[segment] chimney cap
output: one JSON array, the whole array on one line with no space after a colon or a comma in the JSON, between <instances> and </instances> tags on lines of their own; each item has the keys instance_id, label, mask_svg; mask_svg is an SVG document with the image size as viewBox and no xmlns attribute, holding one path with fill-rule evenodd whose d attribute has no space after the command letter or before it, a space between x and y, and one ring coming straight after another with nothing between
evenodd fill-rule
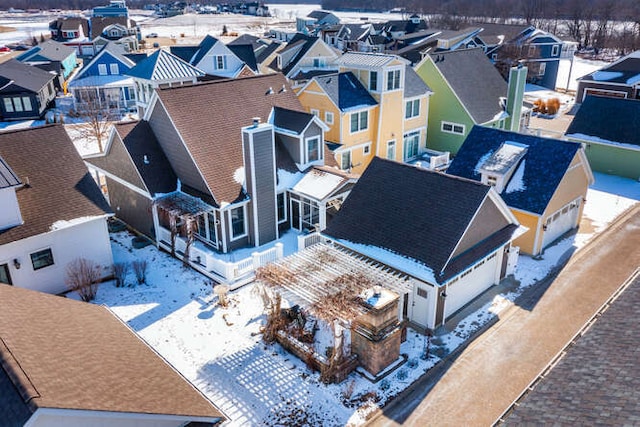
<instances>
[{"instance_id":1,"label":"chimney cap","mask_svg":"<svg viewBox=\"0 0 640 427\"><path fill-rule=\"evenodd\" d=\"M252 123L254 127L256 127L260 124L261 120L260 117L253 117L252 119Z\"/></svg>"}]
</instances>

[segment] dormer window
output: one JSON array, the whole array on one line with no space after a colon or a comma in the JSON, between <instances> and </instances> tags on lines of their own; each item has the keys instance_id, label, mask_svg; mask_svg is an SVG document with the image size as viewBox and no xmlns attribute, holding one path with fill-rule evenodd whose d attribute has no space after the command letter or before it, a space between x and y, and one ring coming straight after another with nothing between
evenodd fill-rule
<instances>
[{"instance_id":1,"label":"dormer window","mask_svg":"<svg viewBox=\"0 0 640 427\"><path fill-rule=\"evenodd\" d=\"M495 175L487 175L486 178L486 184L487 184L494 187L496 186L498 181L498 177Z\"/></svg>"},{"instance_id":2,"label":"dormer window","mask_svg":"<svg viewBox=\"0 0 640 427\"><path fill-rule=\"evenodd\" d=\"M316 136L317 137L308 138L306 141L306 163L317 161L322 159L322 154L321 149L320 138Z\"/></svg>"},{"instance_id":3,"label":"dormer window","mask_svg":"<svg viewBox=\"0 0 640 427\"><path fill-rule=\"evenodd\" d=\"M378 91L378 72L376 71L371 71L370 73L369 86L369 90L372 91Z\"/></svg>"},{"instance_id":4,"label":"dormer window","mask_svg":"<svg viewBox=\"0 0 640 427\"><path fill-rule=\"evenodd\" d=\"M395 90L400 88L400 78L401 70L392 70L387 72L387 90Z\"/></svg>"},{"instance_id":5,"label":"dormer window","mask_svg":"<svg viewBox=\"0 0 640 427\"><path fill-rule=\"evenodd\" d=\"M522 178L524 171L525 157L529 146L511 141L505 141L494 153L488 153L478 164L477 169L481 176L481 183L493 186L498 193L506 192L519 191L523 190Z\"/></svg>"}]
</instances>

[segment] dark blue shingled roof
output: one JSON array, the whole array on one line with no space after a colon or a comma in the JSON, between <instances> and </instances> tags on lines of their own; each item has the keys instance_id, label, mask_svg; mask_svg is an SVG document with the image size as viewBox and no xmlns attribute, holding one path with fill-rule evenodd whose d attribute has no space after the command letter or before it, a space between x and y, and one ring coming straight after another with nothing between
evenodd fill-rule
<instances>
[{"instance_id":1,"label":"dark blue shingled roof","mask_svg":"<svg viewBox=\"0 0 640 427\"><path fill-rule=\"evenodd\" d=\"M509 207L519 209L538 214L543 213L580 147L579 143L544 138L478 126L474 126L446 172L449 174L480 181L481 177L477 166L482 159L486 159L497 150L507 141L514 142L528 146L526 154L520 161L520 165L524 162L524 173L522 177L523 191L503 191L501 195ZM508 189L508 182L503 187Z\"/></svg>"},{"instance_id":2,"label":"dark blue shingled roof","mask_svg":"<svg viewBox=\"0 0 640 427\"><path fill-rule=\"evenodd\" d=\"M199 48L193 60L189 62L193 65L197 65L204 57L213 47L219 40L209 35L206 35L199 45Z\"/></svg>"},{"instance_id":3,"label":"dark blue shingled roof","mask_svg":"<svg viewBox=\"0 0 640 427\"><path fill-rule=\"evenodd\" d=\"M577 134L582 134L610 141L636 145L640 146L640 101L629 99L618 99L594 96L587 96L580 107L566 132L566 135Z\"/></svg>"},{"instance_id":4,"label":"dark blue shingled roof","mask_svg":"<svg viewBox=\"0 0 640 427\"><path fill-rule=\"evenodd\" d=\"M346 72L342 73L336 73L314 78L331 99L338 107L342 112L356 107L365 107L377 105L377 102L355 76L352 72Z\"/></svg>"}]
</instances>

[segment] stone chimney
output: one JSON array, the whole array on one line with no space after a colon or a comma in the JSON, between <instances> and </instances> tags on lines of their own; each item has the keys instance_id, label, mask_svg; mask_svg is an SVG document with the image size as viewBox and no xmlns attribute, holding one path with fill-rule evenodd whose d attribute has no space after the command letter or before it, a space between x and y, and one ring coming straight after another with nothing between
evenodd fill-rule
<instances>
[{"instance_id":1,"label":"stone chimney","mask_svg":"<svg viewBox=\"0 0 640 427\"><path fill-rule=\"evenodd\" d=\"M506 104L506 112L510 115L506 120L505 129L515 132L519 132L520 128L520 118L522 111L522 107L524 95L524 91L528 69L520 63L517 67L513 67L510 69Z\"/></svg>"},{"instance_id":2,"label":"stone chimney","mask_svg":"<svg viewBox=\"0 0 640 427\"><path fill-rule=\"evenodd\" d=\"M273 124L261 123L259 118L254 118L252 124L242 129L245 187L251 199L248 210L250 235L255 246L259 246L274 240L278 238L276 190L277 183L276 158Z\"/></svg>"}]
</instances>

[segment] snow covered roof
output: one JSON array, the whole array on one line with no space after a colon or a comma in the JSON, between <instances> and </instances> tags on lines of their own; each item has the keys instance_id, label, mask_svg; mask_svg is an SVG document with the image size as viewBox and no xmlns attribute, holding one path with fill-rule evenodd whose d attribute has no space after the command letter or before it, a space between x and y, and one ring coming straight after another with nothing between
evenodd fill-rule
<instances>
[{"instance_id":1,"label":"snow covered roof","mask_svg":"<svg viewBox=\"0 0 640 427\"><path fill-rule=\"evenodd\" d=\"M294 192L315 200L321 201L333 194L345 184L349 182L355 182L356 178L336 169L330 168L311 168L304 176L292 189Z\"/></svg>"},{"instance_id":2,"label":"snow covered roof","mask_svg":"<svg viewBox=\"0 0 640 427\"><path fill-rule=\"evenodd\" d=\"M517 168L504 184L505 191L500 194L509 207L519 209L538 214L543 213L570 166L575 156L581 148L581 144L573 142L544 138L480 126L474 126L447 170L449 174L480 181L482 171L488 168L497 171L513 170L513 166Z\"/></svg>"}]
</instances>

